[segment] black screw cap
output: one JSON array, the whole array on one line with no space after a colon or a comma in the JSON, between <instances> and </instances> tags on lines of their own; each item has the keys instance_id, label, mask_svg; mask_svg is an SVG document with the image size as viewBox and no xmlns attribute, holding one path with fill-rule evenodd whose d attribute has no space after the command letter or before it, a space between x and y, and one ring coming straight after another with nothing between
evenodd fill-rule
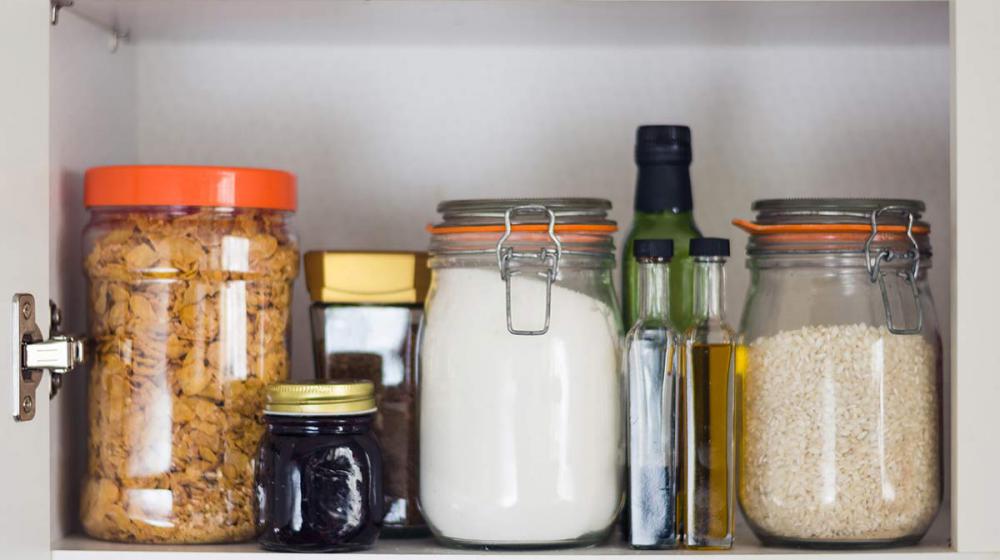
<instances>
[{"instance_id":1,"label":"black screw cap","mask_svg":"<svg viewBox=\"0 0 1000 560\"><path fill-rule=\"evenodd\" d=\"M635 158L636 163L640 165L671 164L690 164L692 160L691 131L689 127L681 125L645 125L639 127L636 135Z\"/></svg>"},{"instance_id":2,"label":"black screw cap","mask_svg":"<svg viewBox=\"0 0 1000 560\"><path fill-rule=\"evenodd\" d=\"M693 257L726 257L730 256L730 243L728 239L722 238L696 238L689 241L689 254Z\"/></svg>"},{"instance_id":3,"label":"black screw cap","mask_svg":"<svg viewBox=\"0 0 1000 560\"><path fill-rule=\"evenodd\" d=\"M638 239L633 242L633 256L638 259L660 259L668 261L673 258L674 250L674 242L670 239Z\"/></svg>"}]
</instances>

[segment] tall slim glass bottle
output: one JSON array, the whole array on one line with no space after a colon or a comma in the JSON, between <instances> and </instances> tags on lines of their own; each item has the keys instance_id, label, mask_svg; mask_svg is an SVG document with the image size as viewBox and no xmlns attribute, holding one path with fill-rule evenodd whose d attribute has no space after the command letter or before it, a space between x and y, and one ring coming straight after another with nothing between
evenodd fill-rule
<instances>
[{"instance_id":1,"label":"tall slim glass bottle","mask_svg":"<svg viewBox=\"0 0 1000 560\"><path fill-rule=\"evenodd\" d=\"M640 293L639 317L626 337L624 365L627 369L629 404L628 441L629 481L629 495L627 540L633 548L660 549L675 548L678 543L676 500L678 486L679 386L677 346L679 339L669 320L669 263L673 253L672 240L636 240L632 253L637 258Z\"/></svg>"},{"instance_id":2,"label":"tall slim glass bottle","mask_svg":"<svg viewBox=\"0 0 1000 560\"><path fill-rule=\"evenodd\" d=\"M684 479L682 523L685 532L684 545L696 549L727 549L732 547L735 503L734 404L734 382L733 367L735 331L726 321L724 306L725 279L724 266L730 253L729 240L714 238L691 239L689 246L694 277L693 310L693 324L684 334L683 378L684 382Z\"/></svg>"},{"instance_id":3,"label":"tall slim glass bottle","mask_svg":"<svg viewBox=\"0 0 1000 560\"><path fill-rule=\"evenodd\" d=\"M702 237L694 221L690 169L692 160L691 133L689 127L676 125L648 125L637 128L635 155L638 172L634 208L634 220L626 241L623 262L623 312L625 325L632 325L638 317L638 268L631 248L636 239L670 239L674 241L675 252L671 265L670 303L672 324L681 332L689 325L692 311L692 268L687 255L689 239Z\"/></svg>"}]
</instances>

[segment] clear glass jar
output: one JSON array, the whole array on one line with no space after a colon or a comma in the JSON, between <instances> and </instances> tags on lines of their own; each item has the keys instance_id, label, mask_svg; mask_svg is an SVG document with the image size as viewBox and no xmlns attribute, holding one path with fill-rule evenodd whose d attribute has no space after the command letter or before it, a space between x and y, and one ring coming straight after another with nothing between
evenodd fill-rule
<instances>
[{"instance_id":1,"label":"clear glass jar","mask_svg":"<svg viewBox=\"0 0 1000 560\"><path fill-rule=\"evenodd\" d=\"M612 280L614 223L605 218L611 203L592 199L449 201L438 206L444 222L432 228L431 256L432 280L422 336L420 397L421 463L420 505L433 534L445 544L481 547L540 547L586 545L604 540L622 506L624 477L623 381L619 367L622 327Z\"/></svg>"},{"instance_id":2,"label":"clear glass jar","mask_svg":"<svg viewBox=\"0 0 1000 560\"><path fill-rule=\"evenodd\" d=\"M385 517L382 521L382 537L413 537L427 535L427 529L418 507L419 471L417 405L419 332L423 321L423 306L430 280L426 253L316 251L305 254L307 284L313 301L310 311L317 378L326 380L365 379L374 383L378 409L374 421L374 431L382 447L385 507Z\"/></svg>"},{"instance_id":3,"label":"clear glass jar","mask_svg":"<svg viewBox=\"0 0 1000 560\"><path fill-rule=\"evenodd\" d=\"M736 222L751 234L747 252L751 281L742 320L736 368L739 409L739 499L748 524L765 544L819 547L870 547L913 544L923 536L936 515L942 496L941 342L927 277L931 262L929 227L920 220L923 202L902 200L799 199L757 201L753 207L758 213L755 222Z\"/></svg>"},{"instance_id":4,"label":"clear glass jar","mask_svg":"<svg viewBox=\"0 0 1000 560\"><path fill-rule=\"evenodd\" d=\"M373 382L365 380L341 380L327 383L281 383L268 386L265 408L266 432L260 446L256 477L258 541L265 550L299 552L340 552L367 549L374 545L379 535L383 517L382 460L378 443L372 429L376 407Z\"/></svg>"},{"instance_id":5,"label":"clear glass jar","mask_svg":"<svg viewBox=\"0 0 1000 560\"><path fill-rule=\"evenodd\" d=\"M294 176L280 171L220 168L130 166L93 169L87 172L85 197L92 216L84 234L90 333L96 344L89 389L89 458L81 505L82 526L91 537L127 542L188 543L240 541L254 538L253 487L254 459L263 430L262 411L265 385L288 377L289 355L287 342L293 281L298 271L298 250L287 220L295 201Z\"/></svg>"}]
</instances>

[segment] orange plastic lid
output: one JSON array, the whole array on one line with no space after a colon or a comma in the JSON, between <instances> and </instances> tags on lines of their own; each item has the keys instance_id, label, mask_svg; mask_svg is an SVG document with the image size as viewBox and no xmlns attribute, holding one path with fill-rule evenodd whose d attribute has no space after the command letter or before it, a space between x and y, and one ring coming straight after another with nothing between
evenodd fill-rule
<instances>
[{"instance_id":1,"label":"orange plastic lid","mask_svg":"<svg viewBox=\"0 0 1000 560\"><path fill-rule=\"evenodd\" d=\"M431 234L491 233L503 233L506 229L505 225L450 226L442 226L428 225L426 229ZM585 232L606 233L613 233L617 231L617 226L612 224L556 224L553 229L557 233L581 233ZM548 232L548 224L514 224L510 227L512 232Z\"/></svg>"},{"instance_id":2,"label":"orange plastic lid","mask_svg":"<svg viewBox=\"0 0 1000 560\"><path fill-rule=\"evenodd\" d=\"M294 211L296 207L296 178L292 173L270 169L203 166L131 165L89 168L85 174L84 203L86 207L149 206L186 206L248 208Z\"/></svg>"}]
</instances>

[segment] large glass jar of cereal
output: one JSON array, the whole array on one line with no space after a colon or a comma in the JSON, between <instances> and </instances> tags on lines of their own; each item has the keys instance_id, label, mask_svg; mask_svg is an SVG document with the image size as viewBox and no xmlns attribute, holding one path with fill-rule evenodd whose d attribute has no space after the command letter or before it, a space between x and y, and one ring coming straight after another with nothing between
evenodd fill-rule
<instances>
[{"instance_id":1,"label":"large glass jar of cereal","mask_svg":"<svg viewBox=\"0 0 1000 560\"><path fill-rule=\"evenodd\" d=\"M253 486L255 453L263 432L262 411L265 385L287 378L289 362L287 339L292 283L298 269L298 249L287 220L295 208L295 180L292 174L274 170L206 167L122 166L90 169L85 176L85 204L92 213L85 234L85 270L88 278L89 330L96 343L89 393L89 459L81 506L82 523L88 535L107 540L158 543L204 543L248 540L255 535Z\"/></svg>"},{"instance_id":2,"label":"large glass jar of cereal","mask_svg":"<svg viewBox=\"0 0 1000 560\"><path fill-rule=\"evenodd\" d=\"M920 220L925 204L910 200L795 199L757 201L755 221L736 223L751 234L747 249L751 283L744 312L736 361L736 381L738 397L739 500L749 526L765 544L817 547L888 546L918 542L933 522L942 497L941 452L941 343L927 276L931 266L930 226Z\"/></svg>"}]
</instances>

